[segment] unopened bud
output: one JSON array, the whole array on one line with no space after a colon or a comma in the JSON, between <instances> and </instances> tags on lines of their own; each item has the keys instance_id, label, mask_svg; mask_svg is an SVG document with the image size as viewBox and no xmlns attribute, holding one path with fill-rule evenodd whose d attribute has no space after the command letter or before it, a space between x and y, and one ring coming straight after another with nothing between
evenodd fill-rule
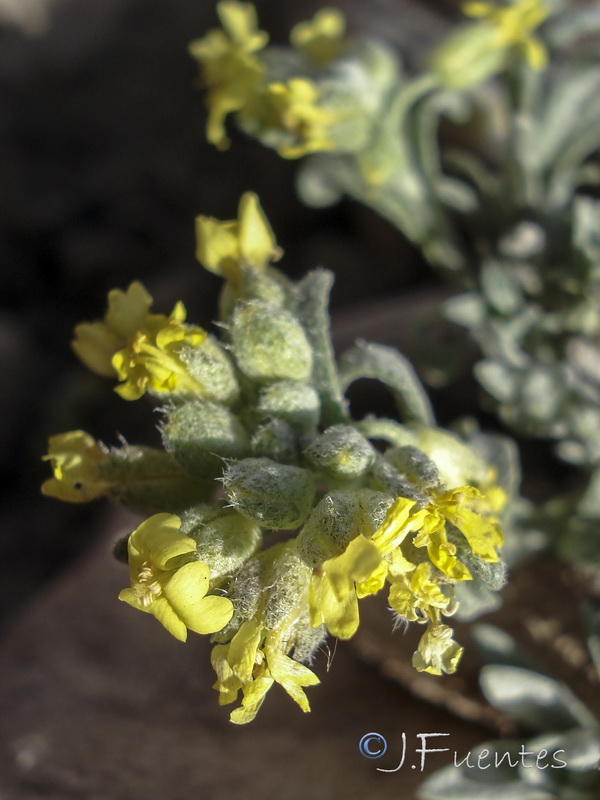
<instances>
[{"instance_id":1,"label":"unopened bud","mask_svg":"<svg viewBox=\"0 0 600 800\"><path fill-rule=\"evenodd\" d=\"M229 356L218 340L209 335L204 340L199 346L183 350L179 355L182 361L184 361L190 373L202 386L207 399L229 404L233 403L239 395L239 387L232 362Z\"/></svg>"},{"instance_id":2,"label":"unopened bud","mask_svg":"<svg viewBox=\"0 0 600 800\"><path fill-rule=\"evenodd\" d=\"M226 470L223 480L228 497L232 505L243 515L270 529L292 529L302 524L308 515L312 506L315 488L313 476L308 471L298 467L280 464L265 458L248 458L233 464Z\"/></svg>"},{"instance_id":3,"label":"unopened bud","mask_svg":"<svg viewBox=\"0 0 600 800\"><path fill-rule=\"evenodd\" d=\"M367 489L352 492L340 490L331 492L317 504L297 538L298 550L301 557L309 567L314 568L329 559L342 554L353 539L360 534L369 539L383 522L389 507L394 499L386 494Z\"/></svg>"},{"instance_id":4,"label":"unopened bud","mask_svg":"<svg viewBox=\"0 0 600 800\"><path fill-rule=\"evenodd\" d=\"M216 580L231 574L242 566L258 549L262 541L262 534L259 526L230 509L224 509L219 506L202 506L198 510L192 509L182 515L182 523L180 532L196 540L199 559L210 567L212 578Z\"/></svg>"},{"instance_id":5,"label":"unopened bud","mask_svg":"<svg viewBox=\"0 0 600 800\"><path fill-rule=\"evenodd\" d=\"M352 427L345 425L336 425L329 428L322 434L315 438L304 452L306 459L325 473L330 478L341 480L352 480L365 473L373 463L375 456L375 450L368 440Z\"/></svg>"},{"instance_id":6,"label":"unopened bud","mask_svg":"<svg viewBox=\"0 0 600 800\"><path fill-rule=\"evenodd\" d=\"M289 381L279 381L266 386L261 390L257 406L257 411L261 417L273 417L281 419L287 422L295 429L301 432L316 430L319 421L320 411L320 397L314 388L308 384Z\"/></svg>"},{"instance_id":7,"label":"unopened bud","mask_svg":"<svg viewBox=\"0 0 600 800\"><path fill-rule=\"evenodd\" d=\"M219 404L199 400L186 403L167 412L166 421L162 429L163 441L167 450L171 452L187 473L196 478L213 478L222 472L225 458L242 458L250 453L250 443L248 435L238 418L226 407Z\"/></svg>"},{"instance_id":8,"label":"unopened bud","mask_svg":"<svg viewBox=\"0 0 600 800\"><path fill-rule=\"evenodd\" d=\"M302 326L292 314L261 300L256 300L239 304L234 313L231 332L232 348L241 371L253 380L260 382L271 382L277 380L288 380L305 381L309 379L312 369L312 350Z\"/></svg>"}]
</instances>

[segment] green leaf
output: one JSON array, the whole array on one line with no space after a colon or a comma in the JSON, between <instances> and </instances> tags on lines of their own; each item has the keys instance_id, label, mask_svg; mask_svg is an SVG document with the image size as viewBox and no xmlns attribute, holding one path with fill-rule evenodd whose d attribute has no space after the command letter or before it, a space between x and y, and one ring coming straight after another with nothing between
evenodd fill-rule
<instances>
[{"instance_id":1,"label":"green leaf","mask_svg":"<svg viewBox=\"0 0 600 800\"><path fill-rule=\"evenodd\" d=\"M361 378L369 378L379 380L393 392L396 405L405 422L416 422L430 426L435 424L433 413L429 400L413 368L405 358L392 348L359 340L354 347L344 353L339 360L339 373L343 392L354 381Z\"/></svg>"},{"instance_id":2,"label":"green leaf","mask_svg":"<svg viewBox=\"0 0 600 800\"><path fill-rule=\"evenodd\" d=\"M329 296L334 280L333 274L326 270L316 270L309 273L295 288L295 313L302 324L313 350L312 383L320 395L322 404L322 423L326 426L347 420L346 407L336 368L330 333L330 321L328 309Z\"/></svg>"},{"instance_id":3,"label":"green leaf","mask_svg":"<svg viewBox=\"0 0 600 800\"><path fill-rule=\"evenodd\" d=\"M512 717L517 721L529 727L544 731L566 730L575 727L590 727L597 724L596 718L566 685L562 684L547 676L517 667L489 665L483 668L480 673L480 684L483 692L489 702Z\"/></svg>"}]
</instances>

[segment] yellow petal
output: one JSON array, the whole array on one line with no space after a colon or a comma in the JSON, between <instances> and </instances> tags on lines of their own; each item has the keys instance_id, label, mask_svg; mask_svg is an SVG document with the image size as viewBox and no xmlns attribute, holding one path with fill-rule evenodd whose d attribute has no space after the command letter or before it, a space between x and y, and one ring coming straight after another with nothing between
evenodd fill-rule
<instances>
[{"instance_id":1,"label":"yellow petal","mask_svg":"<svg viewBox=\"0 0 600 800\"><path fill-rule=\"evenodd\" d=\"M222 277L227 277L239 260L239 249L237 233L237 221L220 222L214 218L199 216L196 220L196 258L206 269Z\"/></svg>"},{"instance_id":2,"label":"yellow petal","mask_svg":"<svg viewBox=\"0 0 600 800\"><path fill-rule=\"evenodd\" d=\"M231 641L228 659L231 666L235 674L239 677L242 682L247 683L252 679L252 675L256 661L258 646L262 637L262 629L260 624L254 620L246 620L242 625Z\"/></svg>"},{"instance_id":3,"label":"yellow petal","mask_svg":"<svg viewBox=\"0 0 600 800\"><path fill-rule=\"evenodd\" d=\"M184 536L178 532L182 522L178 516L165 513L153 515L143 522L131 535L129 539L129 550L135 552L144 560L148 561L159 569L167 569L169 559L196 551L196 542L190 537Z\"/></svg>"},{"instance_id":4,"label":"yellow petal","mask_svg":"<svg viewBox=\"0 0 600 800\"><path fill-rule=\"evenodd\" d=\"M223 628L230 620L233 614L233 604L228 598L216 596L205 597L209 584L210 570L206 564L196 561L184 565L175 571L171 577L163 585L163 593L177 615L189 629L199 634L215 633Z\"/></svg>"},{"instance_id":5,"label":"yellow petal","mask_svg":"<svg viewBox=\"0 0 600 800\"><path fill-rule=\"evenodd\" d=\"M539 40L533 37L529 37L523 42L523 46L525 57L530 67L535 70L542 70L547 66L548 60L548 54L545 45Z\"/></svg>"},{"instance_id":6,"label":"yellow petal","mask_svg":"<svg viewBox=\"0 0 600 800\"><path fill-rule=\"evenodd\" d=\"M153 301L152 297L140 281L133 281L125 292L118 289L111 290L108 294L108 308L104 321L124 342L135 334L142 327Z\"/></svg>"},{"instance_id":7,"label":"yellow petal","mask_svg":"<svg viewBox=\"0 0 600 800\"><path fill-rule=\"evenodd\" d=\"M310 711L310 706L307 698L301 687L319 684L320 682L317 676L307 667L294 660L275 648L266 648L265 653L270 674L285 690L305 713Z\"/></svg>"},{"instance_id":8,"label":"yellow petal","mask_svg":"<svg viewBox=\"0 0 600 800\"><path fill-rule=\"evenodd\" d=\"M239 248L243 261L255 269L264 269L271 259L278 259L282 253L277 246L274 235L266 216L260 205L257 195L247 191L241 198L238 211L239 227Z\"/></svg>"},{"instance_id":9,"label":"yellow petal","mask_svg":"<svg viewBox=\"0 0 600 800\"><path fill-rule=\"evenodd\" d=\"M243 689L243 695L242 705L231 713L230 718L231 722L238 724L246 724L254 719L268 691L274 683L274 678L263 674L255 679L254 681Z\"/></svg>"},{"instance_id":10,"label":"yellow petal","mask_svg":"<svg viewBox=\"0 0 600 800\"><path fill-rule=\"evenodd\" d=\"M187 639L187 629L184 623L180 620L164 597L159 597L155 599L147 606L142 605L133 589L128 588L121 591L117 598L136 609L143 612L152 614L163 626L172 635L179 640L185 642Z\"/></svg>"},{"instance_id":11,"label":"yellow petal","mask_svg":"<svg viewBox=\"0 0 600 800\"><path fill-rule=\"evenodd\" d=\"M112 365L112 358L114 354L122 345L122 340L106 325L102 322L93 322L91 323L82 323L76 326L74 330L75 337L71 343L72 349L83 363L92 371L105 377L114 377L115 371Z\"/></svg>"}]
</instances>

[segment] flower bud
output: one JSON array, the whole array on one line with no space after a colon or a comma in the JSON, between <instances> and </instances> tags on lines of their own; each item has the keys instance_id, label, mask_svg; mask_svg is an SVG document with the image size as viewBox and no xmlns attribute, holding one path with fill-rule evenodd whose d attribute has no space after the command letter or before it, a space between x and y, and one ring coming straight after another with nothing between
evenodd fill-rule
<instances>
[{"instance_id":1,"label":"flower bud","mask_svg":"<svg viewBox=\"0 0 600 800\"><path fill-rule=\"evenodd\" d=\"M298 452L295 433L288 423L278 418L273 418L258 427L251 440L253 454L257 457L265 457L283 464L295 464L298 460Z\"/></svg>"},{"instance_id":2,"label":"flower bud","mask_svg":"<svg viewBox=\"0 0 600 800\"><path fill-rule=\"evenodd\" d=\"M228 596L232 601L234 609L234 614L228 625L219 632L213 635L213 640L217 642L229 642L234 634L240 627L244 621L251 619L256 613L263 589L261 578L262 574L261 563L258 557L252 557L238 570L234 574L228 584Z\"/></svg>"},{"instance_id":3,"label":"flower bud","mask_svg":"<svg viewBox=\"0 0 600 800\"><path fill-rule=\"evenodd\" d=\"M416 447L409 445L387 449L385 454L386 458L407 481L421 491L438 490L442 488L439 472L435 464L423 451Z\"/></svg>"},{"instance_id":4,"label":"flower bud","mask_svg":"<svg viewBox=\"0 0 600 800\"><path fill-rule=\"evenodd\" d=\"M319 468L330 478L340 480L352 480L365 473L371 466L375 458L375 450L368 440L352 427L345 425L336 425L328 428L325 432L314 439L304 452L304 456L310 463Z\"/></svg>"},{"instance_id":5,"label":"flower bud","mask_svg":"<svg viewBox=\"0 0 600 800\"><path fill-rule=\"evenodd\" d=\"M294 540L292 540L276 547L276 555L269 567L266 578L270 588L266 597L264 615L264 624L267 629L274 630L290 625L300 613L299 609L306 608L306 597L311 571L304 561L299 557Z\"/></svg>"},{"instance_id":6,"label":"flower bud","mask_svg":"<svg viewBox=\"0 0 600 800\"><path fill-rule=\"evenodd\" d=\"M307 381L310 377L312 369L312 350L302 326L292 314L261 300L255 300L245 303L240 303L234 312L231 332L232 348L241 371L251 379L263 383L279 380Z\"/></svg>"},{"instance_id":7,"label":"flower bud","mask_svg":"<svg viewBox=\"0 0 600 800\"><path fill-rule=\"evenodd\" d=\"M111 449L109 458L102 468L102 476L112 484L111 496L126 506L146 515L162 512L176 513L195 504L208 500L214 492L213 483L194 479L186 474L171 454L148 447L128 445L118 449Z\"/></svg>"},{"instance_id":8,"label":"flower bud","mask_svg":"<svg viewBox=\"0 0 600 800\"><path fill-rule=\"evenodd\" d=\"M313 477L310 472L298 467L280 464L265 458L248 458L233 464L226 471L223 480L228 497L232 505L243 515L267 528L276 529L292 529L303 523L311 508L315 490Z\"/></svg>"},{"instance_id":9,"label":"flower bud","mask_svg":"<svg viewBox=\"0 0 600 800\"><path fill-rule=\"evenodd\" d=\"M242 458L250 453L250 443L248 435L238 418L226 407L219 404L199 400L186 403L167 412L166 421L162 429L162 434L165 447L190 476L198 478L213 478L221 474L225 458Z\"/></svg>"},{"instance_id":10,"label":"flower bud","mask_svg":"<svg viewBox=\"0 0 600 800\"><path fill-rule=\"evenodd\" d=\"M229 404L235 402L239 395L239 387L231 359L221 344L214 337L207 335L203 342L198 346L184 350L180 354L180 359L184 361L189 372L202 386L207 399Z\"/></svg>"},{"instance_id":11,"label":"flower bud","mask_svg":"<svg viewBox=\"0 0 600 800\"><path fill-rule=\"evenodd\" d=\"M239 568L256 552L262 541L262 535L259 526L229 509L224 509L220 506L209 506L205 505L185 512L182 516L181 533L196 540L199 559L210 567L212 578L217 580L232 573Z\"/></svg>"},{"instance_id":12,"label":"flower bud","mask_svg":"<svg viewBox=\"0 0 600 800\"><path fill-rule=\"evenodd\" d=\"M328 559L342 554L353 539L360 534L368 538L380 527L393 500L390 495L366 489L355 491L333 491L321 500L314 509L297 538L298 550L301 557L309 567L314 568Z\"/></svg>"},{"instance_id":13,"label":"flower bud","mask_svg":"<svg viewBox=\"0 0 600 800\"><path fill-rule=\"evenodd\" d=\"M266 386L261 390L256 408L261 417L274 417L284 420L295 429L301 432L308 432L316 430L320 415L320 397L314 388L308 384L289 381L280 381Z\"/></svg>"}]
</instances>

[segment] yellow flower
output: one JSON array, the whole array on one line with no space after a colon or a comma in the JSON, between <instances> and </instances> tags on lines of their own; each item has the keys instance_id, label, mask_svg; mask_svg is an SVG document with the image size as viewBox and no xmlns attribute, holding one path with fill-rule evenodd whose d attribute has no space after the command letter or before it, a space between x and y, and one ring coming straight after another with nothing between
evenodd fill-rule
<instances>
[{"instance_id":1,"label":"yellow flower","mask_svg":"<svg viewBox=\"0 0 600 800\"><path fill-rule=\"evenodd\" d=\"M260 614L256 618L244 622L228 645L217 645L213 650L211 660L218 679L213 688L218 689L220 705L236 701L240 688L243 693L242 704L230 714L231 721L237 724L244 724L253 720L273 683L279 683L305 713L311 709L302 687L319 684L319 679L312 671L287 655L287 650L291 648L287 630L265 631Z\"/></svg>"},{"instance_id":2,"label":"yellow flower","mask_svg":"<svg viewBox=\"0 0 600 800\"><path fill-rule=\"evenodd\" d=\"M108 451L83 430L77 430L53 436L49 439L48 454L42 458L51 462L54 476L43 483L41 490L44 495L54 497L67 502L86 502L108 494L112 485L101 477L100 468L108 456Z\"/></svg>"},{"instance_id":3,"label":"yellow flower","mask_svg":"<svg viewBox=\"0 0 600 800\"><path fill-rule=\"evenodd\" d=\"M505 496L503 491L494 486L489 493L492 499L492 504L488 503L487 496L472 486L464 486L452 490L437 497L434 502L429 508L432 516L441 516L460 530L467 541L474 555L485 561L494 563L499 561L498 549L502 546L503 538L495 512Z\"/></svg>"},{"instance_id":4,"label":"yellow flower","mask_svg":"<svg viewBox=\"0 0 600 800\"><path fill-rule=\"evenodd\" d=\"M188 629L200 634L214 633L222 629L232 617L233 606L229 598L207 594L210 587L210 569L205 563L192 559L196 551L196 544L193 539L179 533L181 522L178 516L167 514L156 514L144 522L129 536L128 553L131 581L131 587L120 592L119 599L139 610L152 614L175 638L186 642Z\"/></svg>"},{"instance_id":5,"label":"yellow flower","mask_svg":"<svg viewBox=\"0 0 600 800\"><path fill-rule=\"evenodd\" d=\"M291 30L290 41L294 47L305 54L311 60L319 64L326 64L340 55L344 48L345 18L342 12L334 8L325 8L318 11L312 20L299 23Z\"/></svg>"},{"instance_id":6,"label":"yellow flower","mask_svg":"<svg viewBox=\"0 0 600 800\"><path fill-rule=\"evenodd\" d=\"M196 218L196 234L197 242L196 257L207 270L227 279L236 281L243 267L259 270L265 269L269 262L278 260L283 253L277 245L273 232L256 195L247 191L240 200L237 219L223 222L210 217L200 216Z\"/></svg>"},{"instance_id":7,"label":"yellow flower","mask_svg":"<svg viewBox=\"0 0 600 800\"><path fill-rule=\"evenodd\" d=\"M413 655L412 664L418 671L438 675L443 673L450 674L455 673L464 649L458 645L452 638L453 633L451 628L441 624L431 623L421 638L417 650Z\"/></svg>"},{"instance_id":8,"label":"yellow flower","mask_svg":"<svg viewBox=\"0 0 600 800\"><path fill-rule=\"evenodd\" d=\"M103 321L78 324L74 330L75 338L72 343L73 350L89 369L103 376L113 377L115 373L112 363L113 356L144 324L153 299L140 282L134 281L125 292L115 288L108 293L108 308Z\"/></svg>"},{"instance_id":9,"label":"yellow flower","mask_svg":"<svg viewBox=\"0 0 600 800\"><path fill-rule=\"evenodd\" d=\"M542 42L531 35L531 32L547 19L549 11L544 0L518 0L510 5L499 7L491 3L477 0L463 4L462 11L468 16L481 19L485 23L495 28L497 33L499 45L506 49L517 47L522 49L524 56L529 64L533 69L543 69L547 62L547 52Z\"/></svg>"},{"instance_id":10,"label":"yellow flower","mask_svg":"<svg viewBox=\"0 0 600 800\"><path fill-rule=\"evenodd\" d=\"M269 127L277 128L289 135L289 142L277 144L276 149L282 157L291 159L298 158L313 152L332 151L335 147L335 143L330 136L330 129L338 119L338 114L319 105L320 93L315 83L305 78L292 78L287 83L275 82L267 86L267 99L272 111L272 118L269 122Z\"/></svg>"},{"instance_id":11,"label":"yellow flower","mask_svg":"<svg viewBox=\"0 0 600 800\"><path fill-rule=\"evenodd\" d=\"M217 4L217 12L224 30L214 29L201 39L192 42L189 49L192 56L200 62L203 84L208 88L207 103L209 110L207 126L207 140L221 149L229 146L223 122L228 114L240 111L251 99L264 74L264 66L256 54L265 47L268 41L268 33L258 30L256 12L254 5L234 0L224 0Z\"/></svg>"},{"instance_id":12,"label":"yellow flower","mask_svg":"<svg viewBox=\"0 0 600 800\"><path fill-rule=\"evenodd\" d=\"M377 547L363 536L359 535L351 541L343 554L326 561L314 571L310 581L308 598L311 626L316 627L323 623L332 635L342 639L350 639L357 630L359 623L357 583L361 597L379 590L385 579L386 568L382 569L382 557Z\"/></svg>"},{"instance_id":13,"label":"yellow flower","mask_svg":"<svg viewBox=\"0 0 600 800\"><path fill-rule=\"evenodd\" d=\"M187 396L202 396L206 393L204 387L190 373L185 362L180 356L184 349L201 345L207 334L203 329L184 324L186 313L185 308L180 301L176 305L168 318L163 315L147 315L144 325L122 349L115 353L112 359L112 365L122 383L114 389L124 399L135 400L142 396L148 389L157 394L175 394Z\"/></svg>"},{"instance_id":14,"label":"yellow flower","mask_svg":"<svg viewBox=\"0 0 600 800\"><path fill-rule=\"evenodd\" d=\"M478 18L477 22L460 29L443 42L432 54L431 70L445 86L458 89L476 86L506 68L514 51L521 51L530 67L537 70L544 68L548 58L545 45L531 33L548 17L550 12L543 0L518 0L510 5L496 6L490 3L477 1L464 4L463 11L469 16Z\"/></svg>"},{"instance_id":15,"label":"yellow flower","mask_svg":"<svg viewBox=\"0 0 600 800\"><path fill-rule=\"evenodd\" d=\"M123 383L114 389L125 399L134 400L142 396L148 389L158 394L177 394L190 396L205 395L204 388L190 373L180 355L185 348L200 346L207 336L203 329L185 324L186 311L182 303L177 303L169 316L148 313L152 302L152 297L141 283L134 281L125 292L115 289L108 293L108 308L103 321L79 324L75 329L75 338L72 344L74 351L89 368L103 376L117 376Z\"/></svg>"},{"instance_id":16,"label":"yellow flower","mask_svg":"<svg viewBox=\"0 0 600 800\"><path fill-rule=\"evenodd\" d=\"M406 574L392 579L389 596L390 606L403 618L409 621L422 621L433 614L433 608L445 612L453 601L452 596L443 592L434 577L432 565L427 562L423 562L414 569L410 575Z\"/></svg>"}]
</instances>

